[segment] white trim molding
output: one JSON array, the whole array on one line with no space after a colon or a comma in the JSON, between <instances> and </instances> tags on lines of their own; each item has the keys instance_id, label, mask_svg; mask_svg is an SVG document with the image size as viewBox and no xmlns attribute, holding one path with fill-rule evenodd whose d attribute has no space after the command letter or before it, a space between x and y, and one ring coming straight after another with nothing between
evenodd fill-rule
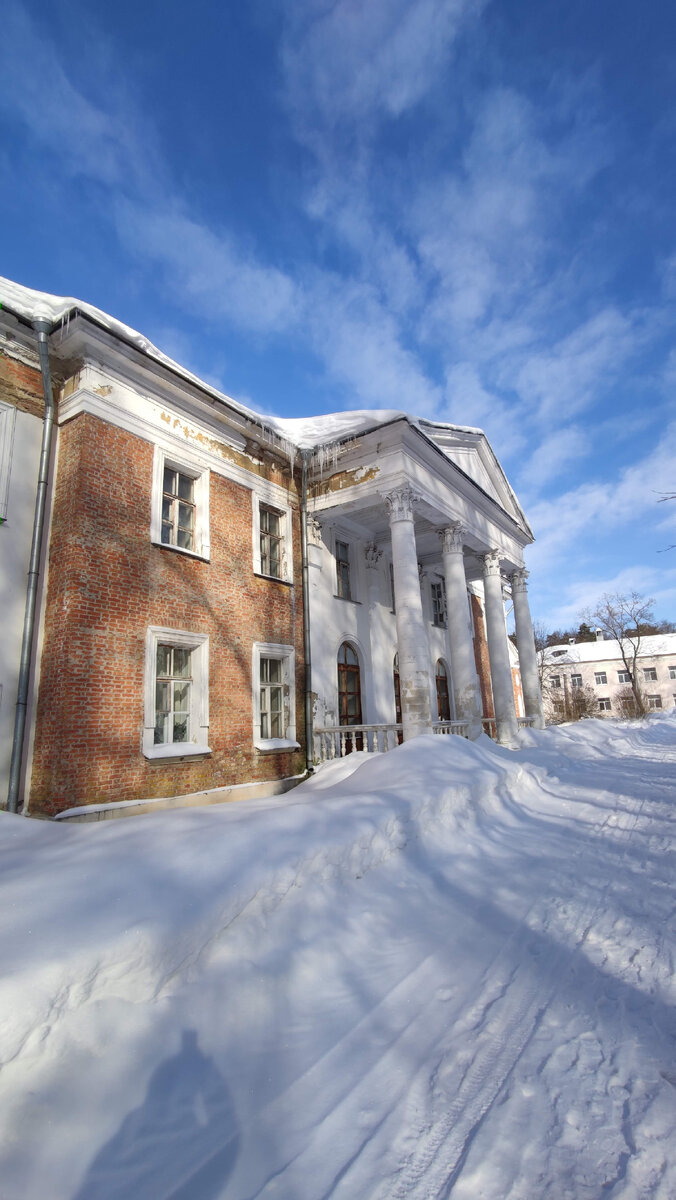
<instances>
[{"instance_id":1,"label":"white trim molding","mask_svg":"<svg viewBox=\"0 0 676 1200\"><path fill-rule=\"evenodd\" d=\"M252 686L253 738L256 749L264 753L294 750L301 748L296 738L295 665L295 650L293 646L285 644L265 643L255 642L252 649ZM261 733L260 671L261 658L272 658L281 662L284 712L284 736L280 738L262 738Z\"/></svg>"},{"instance_id":2,"label":"white trim molding","mask_svg":"<svg viewBox=\"0 0 676 1200\"><path fill-rule=\"evenodd\" d=\"M292 509L288 504L280 504L278 500L278 489L272 494L258 487L252 487L252 535L253 569L256 574L263 575L261 560L261 524L260 517L261 507L270 509L279 514L282 541L281 572L279 576L264 575L265 578L275 579L287 583L293 583Z\"/></svg>"},{"instance_id":3,"label":"white trim molding","mask_svg":"<svg viewBox=\"0 0 676 1200\"><path fill-rule=\"evenodd\" d=\"M143 756L149 759L175 759L212 753L208 743L209 723L209 635L170 628L150 626L146 631L145 646ZM191 650L192 683L190 707L190 728L192 736L190 742L159 744L154 744L155 718L156 661L158 644L164 644Z\"/></svg>"},{"instance_id":4,"label":"white trim molding","mask_svg":"<svg viewBox=\"0 0 676 1200\"><path fill-rule=\"evenodd\" d=\"M16 416L16 411L15 407L0 402L0 520L5 520L7 516L9 494L10 474Z\"/></svg>"},{"instance_id":5,"label":"white trim molding","mask_svg":"<svg viewBox=\"0 0 676 1200\"><path fill-rule=\"evenodd\" d=\"M190 557L195 557L208 561L210 556L209 510L209 497L210 471L191 454L189 449L181 450L179 454L173 453L156 444L154 448L150 537L153 544L174 550ZM162 508L164 472L165 466L192 477L195 481L195 551L162 542Z\"/></svg>"}]
</instances>

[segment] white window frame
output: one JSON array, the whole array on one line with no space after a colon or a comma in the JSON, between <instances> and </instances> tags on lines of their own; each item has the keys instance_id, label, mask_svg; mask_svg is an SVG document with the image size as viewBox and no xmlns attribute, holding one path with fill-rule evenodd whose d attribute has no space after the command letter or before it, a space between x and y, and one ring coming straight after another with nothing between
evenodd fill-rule
<instances>
[{"instance_id":1,"label":"white window frame","mask_svg":"<svg viewBox=\"0 0 676 1200\"><path fill-rule=\"evenodd\" d=\"M607 686L607 671L595 671L595 684L598 686Z\"/></svg>"},{"instance_id":2,"label":"white window frame","mask_svg":"<svg viewBox=\"0 0 676 1200\"><path fill-rule=\"evenodd\" d=\"M577 673L572 673L570 679L571 685L571 689L581 689L583 686L583 678L581 674Z\"/></svg>"},{"instance_id":3,"label":"white window frame","mask_svg":"<svg viewBox=\"0 0 676 1200\"><path fill-rule=\"evenodd\" d=\"M430 582L430 597L432 620L433 627L437 628L446 629L448 624L447 609L447 601L445 581L442 577L438 577ZM435 621L435 589L437 589L441 599L441 603L439 611L439 620Z\"/></svg>"},{"instance_id":4,"label":"white window frame","mask_svg":"<svg viewBox=\"0 0 676 1200\"><path fill-rule=\"evenodd\" d=\"M657 671L656 667L650 667L646 668L643 668L643 677L645 681L650 682L650 681L655 682L657 681Z\"/></svg>"},{"instance_id":5,"label":"white window frame","mask_svg":"<svg viewBox=\"0 0 676 1200\"><path fill-rule=\"evenodd\" d=\"M293 583L293 552L292 529L292 513L289 506L281 502L274 496L254 493L252 498L253 524L252 534L253 540L253 565L254 573L265 578L287 583ZM262 569L260 545L261 526L260 515L261 507L275 510L281 516L280 527L283 540L281 562L281 576L273 576L263 573Z\"/></svg>"},{"instance_id":6,"label":"white window frame","mask_svg":"<svg viewBox=\"0 0 676 1200\"><path fill-rule=\"evenodd\" d=\"M143 753L147 759L175 759L212 753L208 743L209 725L209 635L163 627L150 626L146 631L145 648ZM155 721L155 693L157 648L160 643L191 650L192 687L191 692L190 719L191 741L156 745L154 741Z\"/></svg>"},{"instance_id":7,"label":"white window frame","mask_svg":"<svg viewBox=\"0 0 676 1200\"><path fill-rule=\"evenodd\" d=\"M599 698L598 705L599 703L599 711L612 711L612 706L610 698L606 697L604 698Z\"/></svg>"},{"instance_id":8,"label":"white window frame","mask_svg":"<svg viewBox=\"0 0 676 1200\"><path fill-rule=\"evenodd\" d=\"M669 676L671 680L676 679L676 666L669 665Z\"/></svg>"},{"instance_id":9,"label":"white window frame","mask_svg":"<svg viewBox=\"0 0 676 1200\"><path fill-rule=\"evenodd\" d=\"M9 494L10 474L16 416L16 407L0 402L0 521L4 522L7 517Z\"/></svg>"},{"instance_id":10,"label":"white window frame","mask_svg":"<svg viewBox=\"0 0 676 1200\"><path fill-rule=\"evenodd\" d=\"M354 547L349 537L337 529L333 536L334 584L334 597L349 603L356 603L355 586L357 577ZM338 586L338 561L337 548L338 542L347 547L348 578L350 595L347 597L339 595Z\"/></svg>"},{"instance_id":11,"label":"white window frame","mask_svg":"<svg viewBox=\"0 0 676 1200\"><path fill-rule=\"evenodd\" d=\"M300 748L296 738L295 662L295 650L293 645L255 642L252 648L252 684L253 738L255 748L264 753L295 750ZM261 658L270 658L279 660L282 664L282 675L285 735L283 738L262 738L261 733L260 675Z\"/></svg>"},{"instance_id":12,"label":"white window frame","mask_svg":"<svg viewBox=\"0 0 676 1200\"><path fill-rule=\"evenodd\" d=\"M662 697L658 694L654 694L650 695L646 695L646 699L650 710L657 710L663 708Z\"/></svg>"},{"instance_id":13,"label":"white window frame","mask_svg":"<svg viewBox=\"0 0 676 1200\"><path fill-rule=\"evenodd\" d=\"M552 689L561 689L561 677L559 674L551 676L549 683Z\"/></svg>"},{"instance_id":14,"label":"white window frame","mask_svg":"<svg viewBox=\"0 0 676 1200\"><path fill-rule=\"evenodd\" d=\"M624 669L622 670L618 670L618 683L623 684L630 684L631 680L630 673Z\"/></svg>"},{"instance_id":15,"label":"white window frame","mask_svg":"<svg viewBox=\"0 0 676 1200\"><path fill-rule=\"evenodd\" d=\"M168 550L209 562L210 555L209 516L209 500L210 470L187 452L176 454L155 444L153 466L151 525L150 537L152 543ZM189 549L173 545L162 541L162 503L164 487L164 473L165 467L175 470L194 479L195 527L194 531L195 549Z\"/></svg>"}]
</instances>

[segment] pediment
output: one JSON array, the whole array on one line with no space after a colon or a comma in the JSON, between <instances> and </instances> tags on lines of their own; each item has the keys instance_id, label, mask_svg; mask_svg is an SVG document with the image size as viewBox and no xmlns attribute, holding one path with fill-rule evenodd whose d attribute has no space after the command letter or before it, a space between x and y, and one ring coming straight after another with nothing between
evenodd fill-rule
<instances>
[{"instance_id":1,"label":"pediment","mask_svg":"<svg viewBox=\"0 0 676 1200\"><path fill-rule=\"evenodd\" d=\"M419 425L423 433L441 449L445 455L492 499L496 502L526 531L531 532L523 512L496 456L482 430L473 428L448 425L421 420Z\"/></svg>"}]
</instances>

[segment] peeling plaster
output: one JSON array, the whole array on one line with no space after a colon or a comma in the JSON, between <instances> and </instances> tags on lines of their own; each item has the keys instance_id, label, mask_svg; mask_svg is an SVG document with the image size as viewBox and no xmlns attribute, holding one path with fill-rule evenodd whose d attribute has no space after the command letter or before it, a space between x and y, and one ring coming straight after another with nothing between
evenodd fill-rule
<instances>
[{"instance_id":1,"label":"peeling plaster","mask_svg":"<svg viewBox=\"0 0 676 1200\"><path fill-rule=\"evenodd\" d=\"M312 484L312 496L316 497L333 492L341 491L352 486L375 479L380 472L380 468L376 466L361 466L354 469L338 472L326 480Z\"/></svg>"}]
</instances>

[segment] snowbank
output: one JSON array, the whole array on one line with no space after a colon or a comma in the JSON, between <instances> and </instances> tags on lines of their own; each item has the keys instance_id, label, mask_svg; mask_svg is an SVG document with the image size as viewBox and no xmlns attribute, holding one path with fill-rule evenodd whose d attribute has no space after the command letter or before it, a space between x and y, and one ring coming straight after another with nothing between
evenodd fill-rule
<instances>
[{"instance_id":1,"label":"snowbank","mask_svg":"<svg viewBox=\"0 0 676 1200\"><path fill-rule=\"evenodd\" d=\"M676 720L662 715L645 723L592 722L523 734L518 752L456 738L423 738L382 756L360 755L331 766L285 797L68 828L2 814L2 913L0 1194L4 1200L203 1200L283 1197L287 1200L461 1198L671 1197L676 1194L673 947Z\"/></svg>"}]
</instances>

